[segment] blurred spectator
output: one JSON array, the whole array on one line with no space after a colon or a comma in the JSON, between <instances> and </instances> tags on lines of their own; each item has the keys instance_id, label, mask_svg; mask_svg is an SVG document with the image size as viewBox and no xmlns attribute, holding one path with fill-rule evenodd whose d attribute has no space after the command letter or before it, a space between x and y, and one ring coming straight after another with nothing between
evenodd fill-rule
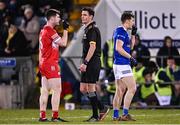
<instances>
[{"instance_id":1,"label":"blurred spectator","mask_svg":"<svg viewBox=\"0 0 180 125\"><path fill-rule=\"evenodd\" d=\"M137 86L135 87L137 87L135 95L133 98L133 101L136 102L141 100L139 95L140 93L140 89L141 85L145 83L145 81L143 75L143 71L145 70L145 66L144 68L142 61L142 58L137 58L137 62L138 62L136 67L133 67L132 70L134 76Z\"/></svg>"},{"instance_id":2,"label":"blurred spectator","mask_svg":"<svg viewBox=\"0 0 180 125\"><path fill-rule=\"evenodd\" d=\"M174 91L175 96L175 100L174 104L179 105L180 105L180 70L178 70L178 71L174 73L174 77L175 77L176 84L174 84L174 85L175 93Z\"/></svg>"},{"instance_id":3,"label":"blurred spectator","mask_svg":"<svg viewBox=\"0 0 180 125\"><path fill-rule=\"evenodd\" d=\"M145 68L143 65L143 61L142 63L143 59L141 58L137 58L138 63L136 67L133 67L133 74L135 78L137 84L139 85L144 83L145 81L143 76L143 72Z\"/></svg>"},{"instance_id":4,"label":"blurred spectator","mask_svg":"<svg viewBox=\"0 0 180 125\"><path fill-rule=\"evenodd\" d=\"M141 41L140 36L137 34L135 37L135 42L134 49L132 51L132 56L135 58L142 58L142 62L145 67L147 65L149 60L150 60L150 52L147 47L142 44ZM147 57L142 57L145 56Z\"/></svg>"},{"instance_id":5,"label":"blurred spectator","mask_svg":"<svg viewBox=\"0 0 180 125\"><path fill-rule=\"evenodd\" d=\"M38 10L39 8L39 0L17 0L17 5L19 9L20 7L23 11L25 6L26 8L26 5L30 5L33 6L34 10Z\"/></svg>"},{"instance_id":6,"label":"blurred spectator","mask_svg":"<svg viewBox=\"0 0 180 125\"><path fill-rule=\"evenodd\" d=\"M2 25L4 21L4 18L10 14L8 9L7 8L7 4L6 6L5 0L0 0L0 25Z\"/></svg>"},{"instance_id":7,"label":"blurred spectator","mask_svg":"<svg viewBox=\"0 0 180 125\"><path fill-rule=\"evenodd\" d=\"M1 44L3 40L4 41L6 38L8 33L8 29L7 26L4 25L4 21L5 17L9 16L9 10L8 10L6 5L5 0L0 0L0 42ZM2 46L0 46L0 49L2 49Z\"/></svg>"},{"instance_id":8,"label":"blurred spectator","mask_svg":"<svg viewBox=\"0 0 180 125\"><path fill-rule=\"evenodd\" d=\"M44 16L44 12L45 13L47 9L52 8L59 10L61 9L61 12L63 12L63 14L67 14L72 10L73 6L73 0L39 0L39 4L40 10L38 14L41 16ZM67 20L67 16L69 15L64 15Z\"/></svg>"},{"instance_id":9,"label":"blurred spectator","mask_svg":"<svg viewBox=\"0 0 180 125\"><path fill-rule=\"evenodd\" d=\"M38 44L38 37L40 28L39 19L34 13L33 9L32 7L28 5L28 7L27 5L24 11L24 17L21 22L19 29L20 27L20 29L24 34L27 40L31 42L30 45L31 48L34 49L35 49L35 48Z\"/></svg>"},{"instance_id":10,"label":"blurred spectator","mask_svg":"<svg viewBox=\"0 0 180 125\"><path fill-rule=\"evenodd\" d=\"M28 43L24 35L14 24L13 20L12 20L8 17L7 19L6 17L5 24L7 25L8 29L8 34L5 40L4 38L4 41L2 41L0 47L1 45L2 51L2 53L1 51L0 56L27 56L28 54Z\"/></svg>"},{"instance_id":11,"label":"blurred spectator","mask_svg":"<svg viewBox=\"0 0 180 125\"><path fill-rule=\"evenodd\" d=\"M175 60L172 56L171 56L167 58L167 67L165 68L166 70L166 72L168 76L172 81L174 84L172 84L173 86L173 94L172 103L177 105L178 104L179 104L178 100L180 99L179 95L180 97L180 67L176 65Z\"/></svg>"},{"instance_id":12,"label":"blurred spectator","mask_svg":"<svg viewBox=\"0 0 180 125\"><path fill-rule=\"evenodd\" d=\"M156 95L158 99L160 105L170 105L172 97L172 90L170 82L172 82L170 78L168 76L166 72L163 68L158 69L160 70L156 70L155 79L155 80L157 91Z\"/></svg>"},{"instance_id":13,"label":"blurred spectator","mask_svg":"<svg viewBox=\"0 0 180 125\"><path fill-rule=\"evenodd\" d=\"M19 17L19 13L18 9L19 9L17 5L17 1L19 0L5 0L7 1L6 4L7 2L7 7L9 11L14 17L15 19L18 15Z\"/></svg>"},{"instance_id":14,"label":"blurred spectator","mask_svg":"<svg viewBox=\"0 0 180 125\"><path fill-rule=\"evenodd\" d=\"M145 84L142 84L140 88L141 97L143 101L144 102L148 105L158 105L158 101L156 96L155 93L156 92L155 88L155 84L152 78L152 74L149 69L146 68L143 72L143 76L145 80Z\"/></svg>"},{"instance_id":15,"label":"blurred spectator","mask_svg":"<svg viewBox=\"0 0 180 125\"><path fill-rule=\"evenodd\" d=\"M173 45L173 41L171 37L170 36L166 36L164 39L164 44L162 48L160 48L157 54L156 60L159 67L166 67L167 65L166 60L167 62L167 57L170 56L179 56L179 53L177 48L172 46ZM176 64L180 64L180 58L175 58ZM166 56L166 57L162 59L161 57L157 57L159 56Z\"/></svg>"},{"instance_id":16,"label":"blurred spectator","mask_svg":"<svg viewBox=\"0 0 180 125\"><path fill-rule=\"evenodd\" d=\"M176 63L175 63L175 59L173 58L173 56L170 56L167 58L167 67L165 69L166 69L166 72L168 76L171 79L171 81L175 81L175 77L174 76L175 73L177 72L178 70L180 70L179 66L176 65ZM177 77L178 77L178 76ZM180 76L179 76L180 77ZM177 79L178 79L178 78Z\"/></svg>"},{"instance_id":17,"label":"blurred spectator","mask_svg":"<svg viewBox=\"0 0 180 125\"><path fill-rule=\"evenodd\" d=\"M113 74L112 70L113 64L113 55L114 43L112 39L110 39L106 41L103 47L103 59L102 59L106 73L106 77L109 77L107 76L111 75L111 72Z\"/></svg>"}]
</instances>

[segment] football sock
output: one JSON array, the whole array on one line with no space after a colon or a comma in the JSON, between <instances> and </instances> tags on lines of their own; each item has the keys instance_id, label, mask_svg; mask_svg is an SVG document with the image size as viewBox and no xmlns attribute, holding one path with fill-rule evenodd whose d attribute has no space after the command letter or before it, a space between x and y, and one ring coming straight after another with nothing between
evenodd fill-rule
<instances>
[{"instance_id":1,"label":"football sock","mask_svg":"<svg viewBox=\"0 0 180 125\"><path fill-rule=\"evenodd\" d=\"M90 101L92 108L93 113L93 117L98 118L98 113L97 102L97 98L95 92L89 92L88 95L88 97Z\"/></svg>"},{"instance_id":2,"label":"football sock","mask_svg":"<svg viewBox=\"0 0 180 125\"><path fill-rule=\"evenodd\" d=\"M124 108L123 109L123 115L127 115L128 113L128 109Z\"/></svg>"},{"instance_id":3,"label":"football sock","mask_svg":"<svg viewBox=\"0 0 180 125\"><path fill-rule=\"evenodd\" d=\"M46 117L46 111L40 111L40 118L45 119Z\"/></svg>"},{"instance_id":4,"label":"football sock","mask_svg":"<svg viewBox=\"0 0 180 125\"><path fill-rule=\"evenodd\" d=\"M113 118L119 118L119 110L118 109L114 109L113 112Z\"/></svg>"},{"instance_id":5,"label":"football sock","mask_svg":"<svg viewBox=\"0 0 180 125\"><path fill-rule=\"evenodd\" d=\"M56 119L57 117L58 119L58 114L59 116L58 111L53 111L52 116L52 117Z\"/></svg>"}]
</instances>

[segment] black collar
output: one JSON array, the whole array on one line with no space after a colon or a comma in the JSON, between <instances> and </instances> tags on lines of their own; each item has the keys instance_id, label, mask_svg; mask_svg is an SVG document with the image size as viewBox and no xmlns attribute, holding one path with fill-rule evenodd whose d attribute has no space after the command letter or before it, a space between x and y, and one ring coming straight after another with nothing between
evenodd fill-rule
<instances>
[{"instance_id":1,"label":"black collar","mask_svg":"<svg viewBox=\"0 0 180 125\"><path fill-rule=\"evenodd\" d=\"M86 26L85 31L86 31L90 29L96 25L96 22L94 21L92 22Z\"/></svg>"}]
</instances>

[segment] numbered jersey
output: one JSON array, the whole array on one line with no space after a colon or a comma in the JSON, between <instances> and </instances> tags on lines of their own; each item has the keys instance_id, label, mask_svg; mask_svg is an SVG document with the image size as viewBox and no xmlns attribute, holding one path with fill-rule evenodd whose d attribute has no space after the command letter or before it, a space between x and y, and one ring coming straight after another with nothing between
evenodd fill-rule
<instances>
[{"instance_id":1,"label":"numbered jersey","mask_svg":"<svg viewBox=\"0 0 180 125\"><path fill-rule=\"evenodd\" d=\"M59 57L59 47L58 42L61 41L61 38L54 29L49 26L46 25L41 31L40 33L39 40L39 61L40 65L44 64L45 63L58 63Z\"/></svg>"}]
</instances>

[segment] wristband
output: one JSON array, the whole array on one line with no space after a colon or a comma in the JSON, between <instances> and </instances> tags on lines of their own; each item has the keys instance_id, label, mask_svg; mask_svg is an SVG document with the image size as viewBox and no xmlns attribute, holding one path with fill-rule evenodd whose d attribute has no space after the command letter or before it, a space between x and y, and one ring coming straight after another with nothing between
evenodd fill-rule
<instances>
[{"instance_id":1,"label":"wristband","mask_svg":"<svg viewBox=\"0 0 180 125\"><path fill-rule=\"evenodd\" d=\"M88 61L86 60L85 60L82 62L86 65L88 65Z\"/></svg>"}]
</instances>

